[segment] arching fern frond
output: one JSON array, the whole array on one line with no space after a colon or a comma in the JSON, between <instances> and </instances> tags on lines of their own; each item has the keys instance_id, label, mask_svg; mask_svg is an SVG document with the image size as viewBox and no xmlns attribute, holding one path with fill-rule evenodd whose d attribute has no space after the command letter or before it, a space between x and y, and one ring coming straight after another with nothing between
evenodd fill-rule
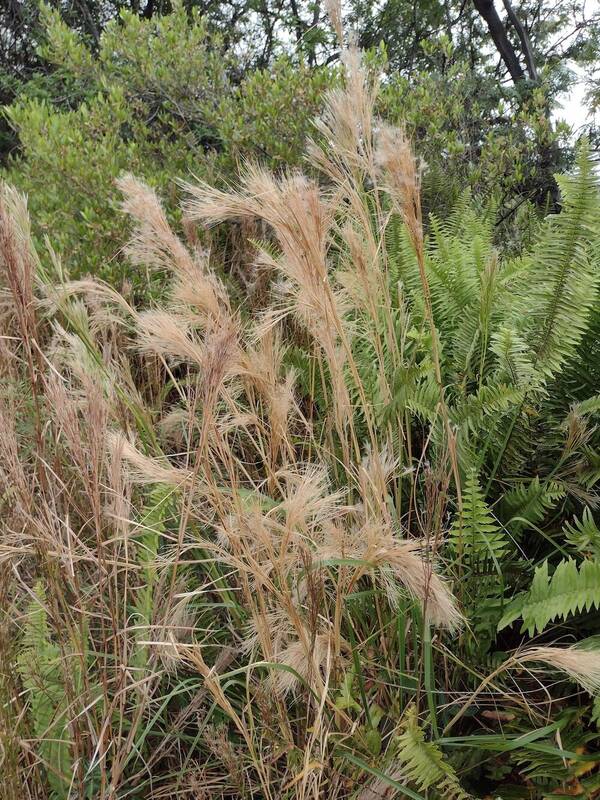
<instances>
[{"instance_id":1,"label":"arching fern frond","mask_svg":"<svg viewBox=\"0 0 600 800\"><path fill-rule=\"evenodd\" d=\"M397 739L398 751L398 758L401 763L401 769L403 776L416 786L420 791L435 790L438 795L446 800L468 800L469 796L461 787L457 776L453 768L444 757L443 753L435 743L426 740L424 732L419 724L416 710L414 706L408 710L404 729Z\"/></svg>"},{"instance_id":2,"label":"arching fern frond","mask_svg":"<svg viewBox=\"0 0 600 800\"><path fill-rule=\"evenodd\" d=\"M600 560L600 530L595 521L589 508L586 506L581 519L575 518L572 523L565 523L564 530L567 543L572 547L582 554L591 553L596 559Z\"/></svg>"},{"instance_id":3,"label":"arching fern frond","mask_svg":"<svg viewBox=\"0 0 600 800\"><path fill-rule=\"evenodd\" d=\"M67 711L67 700L61 667L61 653L58 645L52 641L45 608L46 598L43 584L39 581L34 588L35 597L27 607L22 647L17 658L17 667L24 687L28 694L31 721L34 735L39 741L39 751L47 767L47 778L50 787L57 797L67 797L73 769Z\"/></svg>"},{"instance_id":4,"label":"arching fern frond","mask_svg":"<svg viewBox=\"0 0 600 800\"><path fill-rule=\"evenodd\" d=\"M462 511L454 521L449 537L450 542L454 550L472 567L479 563L490 559L497 563L508 550L508 542L505 534L498 524L487 505L475 471L471 470L466 479L462 492Z\"/></svg>"},{"instance_id":5,"label":"arching fern frond","mask_svg":"<svg viewBox=\"0 0 600 800\"><path fill-rule=\"evenodd\" d=\"M534 380L535 373L533 353L525 340L512 328L503 324L492 336L491 349L497 359L496 372L502 380L506 380L518 387L531 387Z\"/></svg>"},{"instance_id":6,"label":"arching fern frond","mask_svg":"<svg viewBox=\"0 0 600 800\"><path fill-rule=\"evenodd\" d=\"M563 620L572 614L600 607L600 563L588 560L584 561L578 566L574 559L565 559L559 563L553 575L549 577L547 559L536 569L530 590L520 595L511 603L499 625L499 630L512 623L516 619L522 616L523 622L521 632L527 631L530 636L545 629L549 622L559 619Z\"/></svg>"},{"instance_id":7,"label":"arching fern frond","mask_svg":"<svg viewBox=\"0 0 600 800\"><path fill-rule=\"evenodd\" d=\"M593 414L600 414L600 394L596 394L574 405L572 411L580 416L587 416Z\"/></svg>"},{"instance_id":8,"label":"arching fern frond","mask_svg":"<svg viewBox=\"0 0 600 800\"><path fill-rule=\"evenodd\" d=\"M402 219L398 214L391 214L384 232L384 237L387 259L388 280L390 284L390 288L394 290L396 284L401 283L405 290L410 309L418 320L423 319L423 302L418 264L410 236Z\"/></svg>"},{"instance_id":9,"label":"arching fern frond","mask_svg":"<svg viewBox=\"0 0 600 800\"><path fill-rule=\"evenodd\" d=\"M452 409L452 418L456 425L464 426L465 430L474 433L479 432L487 417L505 412L518 405L522 398L522 391L517 387L500 383L485 384L475 393L468 395L462 402Z\"/></svg>"},{"instance_id":10,"label":"arching fern frond","mask_svg":"<svg viewBox=\"0 0 600 800\"><path fill-rule=\"evenodd\" d=\"M600 272L598 268L600 219L599 181L587 147L582 147L578 153L576 174L557 177L561 192L563 207L561 213L549 216L541 229L532 254L532 267L529 271L525 295L521 297L517 310L524 318L524 335L533 350L535 367L546 377L554 376L573 355L588 327L600 280Z\"/></svg>"},{"instance_id":11,"label":"arching fern frond","mask_svg":"<svg viewBox=\"0 0 600 800\"><path fill-rule=\"evenodd\" d=\"M553 481L542 482L537 476L528 482L523 482L507 492L499 506L502 519L513 534L519 534L528 527L528 523L537 524L543 520L547 512L554 507L565 494L563 487L557 482Z\"/></svg>"}]
</instances>

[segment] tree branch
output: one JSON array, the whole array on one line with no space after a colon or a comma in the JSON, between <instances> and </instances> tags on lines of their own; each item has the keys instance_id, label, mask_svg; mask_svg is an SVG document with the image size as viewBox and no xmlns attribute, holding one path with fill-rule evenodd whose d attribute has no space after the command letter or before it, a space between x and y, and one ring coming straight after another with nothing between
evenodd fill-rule
<instances>
[{"instance_id":1,"label":"tree branch","mask_svg":"<svg viewBox=\"0 0 600 800\"><path fill-rule=\"evenodd\" d=\"M529 37L525 29L513 8L509 0L502 0L511 23L515 30L520 42L522 51L529 75L530 81L537 82L538 78L537 70L535 65L535 61Z\"/></svg>"},{"instance_id":2,"label":"tree branch","mask_svg":"<svg viewBox=\"0 0 600 800\"><path fill-rule=\"evenodd\" d=\"M496 10L493 0L473 0L474 6L477 11L486 23L493 41L499 53L515 84L525 79L526 75L520 63L513 47L508 37L505 27Z\"/></svg>"}]
</instances>

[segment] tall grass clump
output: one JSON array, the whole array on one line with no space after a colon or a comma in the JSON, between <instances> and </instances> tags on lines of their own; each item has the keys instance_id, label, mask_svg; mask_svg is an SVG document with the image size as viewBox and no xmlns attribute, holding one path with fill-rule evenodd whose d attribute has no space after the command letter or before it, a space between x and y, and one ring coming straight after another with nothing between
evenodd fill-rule
<instances>
[{"instance_id":1,"label":"tall grass clump","mask_svg":"<svg viewBox=\"0 0 600 800\"><path fill-rule=\"evenodd\" d=\"M600 473L598 371L600 206L597 177L587 148L581 148L575 173L561 177L562 211L540 221L532 249L508 257L496 235L493 209L465 194L449 218L423 220L419 196L423 168L403 130L388 127L373 117L378 88L354 47L344 49L345 85L332 91L307 155L320 180L295 171L276 176L256 164L245 164L237 186L225 192L199 182L185 185L186 242L175 235L152 188L128 174L117 185L133 229L126 253L133 264L171 276L165 302L143 310L97 279L71 280L51 246L43 267L31 242L25 199L6 185L0 203L1 314L0 499L0 760L5 798L343 798L592 797L599 787L595 695L600 686L600 653L594 640L600 603L600 532L595 521ZM259 221L264 238L253 242L249 276L262 288L241 301L230 276L216 273L193 228L243 220Z\"/></svg>"}]
</instances>

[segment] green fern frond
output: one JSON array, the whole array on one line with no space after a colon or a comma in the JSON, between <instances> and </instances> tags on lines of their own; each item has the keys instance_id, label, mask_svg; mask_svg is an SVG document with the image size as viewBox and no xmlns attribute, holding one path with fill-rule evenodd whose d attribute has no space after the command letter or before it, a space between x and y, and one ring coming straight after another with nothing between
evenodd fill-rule
<instances>
[{"instance_id":1,"label":"green fern frond","mask_svg":"<svg viewBox=\"0 0 600 800\"><path fill-rule=\"evenodd\" d=\"M456 236L467 227L467 219L468 215L476 216L473 207L473 198L471 188L466 186L458 195L455 201L449 211L444 218L440 218L436 213L429 214L433 225L434 221L447 237Z\"/></svg>"},{"instance_id":2,"label":"green fern frond","mask_svg":"<svg viewBox=\"0 0 600 800\"><path fill-rule=\"evenodd\" d=\"M506 290L503 274L493 243L492 215L482 216L472 205L465 207L464 202L459 204L451 218L443 222L433 217L431 224L431 235L428 241L426 267L429 278L434 315L444 347L444 370L452 380L465 386L470 382L476 382L480 387L488 368L489 340L502 308L502 297Z\"/></svg>"},{"instance_id":3,"label":"green fern frond","mask_svg":"<svg viewBox=\"0 0 600 800\"><path fill-rule=\"evenodd\" d=\"M398 214L391 214L384 233L387 260L388 280L392 291L399 282L404 287L411 310L415 315L417 319L422 319L424 308L420 275L415 252L410 236L402 219Z\"/></svg>"},{"instance_id":4,"label":"green fern frond","mask_svg":"<svg viewBox=\"0 0 600 800\"><path fill-rule=\"evenodd\" d=\"M447 241L440 236L436 243L436 249L429 252L428 270L434 308L436 312L436 321L441 324L446 331L453 329L462 316L464 310L476 300L478 292L478 273L470 253L466 253L462 242L458 240Z\"/></svg>"},{"instance_id":5,"label":"green fern frond","mask_svg":"<svg viewBox=\"0 0 600 800\"><path fill-rule=\"evenodd\" d=\"M600 413L600 394L597 394L574 405L572 411L580 416L586 416Z\"/></svg>"},{"instance_id":6,"label":"green fern frond","mask_svg":"<svg viewBox=\"0 0 600 800\"><path fill-rule=\"evenodd\" d=\"M513 533L517 535L527 529L528 523L536 525L542 521L546 515L565 495L564 489L558 482L550 481L542 482L537 476L527 483L522 483L506 493L500 505L500 516Z\"/></svg>"},{"instance_id":7,"label":"green fern frond","mask_svg":"<svg viewBox=\"0 0 600 800\"><path fill-rule=\"evenodd\" d=\"M469 620L469 625L473 635L465 638L465 645L467 652L477 659L490 652L495 643L498 624L502 617L506 606L503 584L496 572L490 570L489 574L478 573L467 577L464 583L462 602Z\"/></svg>"},{"instance_id":8,"label":"green fern frond","mask_svg":"<svg viewBox=\"0 0 600 800\"><path fill-rule=\"evenodd\" d=\"M530 636L545 629L549 622L556 620L563 620L573 614L600 607L600 563L588 560L582 562L578 568L576 560L566 559L559 563L553 575L549 577L547 559L536 569L530 590L519 596L511 603L499 625L499 631L519 617L523 618L522 632L527 631Z\"/></svg>"},{"instance_id":9,"label":"green fern frond","mask_svg":"<svg viewBox=\"0 0 600 800\"><path fill-rule=\"evenodd\" d=\"M426 378L418 383L409 397L407 397L406 405L412 413L424 420L431 422L436 418L439 401L439 389L431 373Z\"/></svg>"},{"instance_id":10,"label":"green fern frond","mask_svg":"<svg viewBox=\"0 0 600 800\"><path fill-rule=\"evenodd\" d=\"M468 395L465 399L452 410L452 420L459 426L464 428L473 433L478 433L487 417L505 412L516 406L521 402L523 394L520 388L501 383L490 383L482 386L476 393Z\"/></svg>"},{"instance_id":11,"label":"green fern frond","mask_svg":"<svg viewBox=\"0 0 600 800\"><path fill-rule=\"evenodd\" d=\"M50 788L60 798L67 796L73 770L67 712L68 704L61 668L61 653L59 647L52 641L45 608L46 596L43 584L39 581L34 588L35 599L30 602L26 610L22 647L17 658L17 668L24 687L27 691L33 732L39 743L38 750L47 767L47 777Z\"/></svg>"},{"instance_id":12,"label":"green fern frond","mask_svg":"<svg viewBox=\"0 0 600 800\"><path fill-rule=\"evenodd\" d=\"M403 775L421 791L434 790L446 800L468 800L469 796L461 787L457 776L453 768L444 757L443 753L435 743L426 741L424 732L419 724L416 710L413 705L407 712L404 728L397 740L397 746L398 758L401 763Z\"/></svg>"},{"instance_id":13,"label":"green fern frond","mask_svg":"<svg viewBox=\"0 0 600 800\"><path fill-rule=\"evenodd\" d=\"M587 506L584 511L581 519L574 518L573 524L565 523L564 530L567 543L579 552L583 554L588 553L592 553L596 559L600 560L600 530L594 520L590 510Z\"/></svg>"},{"instance_id":14,"label":"green fern frond","mask_svg":"<svg viewBox=\"0 0 600 800\"><path fill-rule=\"evenodd\" d=\"M466 479L462 492L462 511L454 521L449 536L453 548L470 567L490 559L496 563L508 552L508 543L505 533L500 527L487 505L475 471L471 470Z\"/></svg>"},{"instance_id":15,"label":"green fern frond","mask_svg":"<svg viewBox=\"0 0 600 800\"><path fill-rule=\"evenodd\" d=\"M549 216L541 230L532 256L533 264L528 276L526 296L522 297L517 309L525 320L524 334L535 355L534 363L538 371L547 378L557 374L573 355L589 326L591 312L595 304L600 277L598 266L598 236L600 229L600 214L599 181L587 147L582 147L578 153L576 174L557 177L561 192L563 207L561 213Z\"/></svg>"},{"instance_id":16,"label":"green fern frond","mask_svg":"<svg viewBox=\"0 0 600 800\"><path fill-rule=\"evenodd\" d=\"M521 336L512 328L503 324L492 336L491 349L497 359L496 371L500 378L518 387L530 388L535 378L534 355L529 346Z\"/></svg>"}]
</instances>

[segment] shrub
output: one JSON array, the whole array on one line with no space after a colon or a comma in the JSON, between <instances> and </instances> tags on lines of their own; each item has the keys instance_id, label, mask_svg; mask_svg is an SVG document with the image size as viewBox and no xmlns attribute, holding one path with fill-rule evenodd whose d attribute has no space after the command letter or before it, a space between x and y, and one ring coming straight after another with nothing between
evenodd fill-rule
<instances>
[{"instance_id":1,"label":"shrub","mask_svg":"<svg viewBox=\"0 0 600 800\"><path fill-rule=\"evenodd\" d=\"M267 168L280 170L301 165L306 138L314 133L312 121L321 108L325 92L339 81L337 67L310 68L298 58L285 57L258 71L240 60L200 15L175 4L172 13L147 20L127 11L106 26L96 51L62 21L58 13L45 9L46 40L40 52L50 69L31 78L5 114L18 133L19 145L5 171L7 180L29 195L37 241L50 234L74 276L90 272L120 286L125 279L138 290L153 296L154 288L147 286L148 274L132 271L118 249L124 235L123 221L114 207L112 185L122 171L130 170L150 183L163 196L171 223L179 224L177 181L193 175L223 185L234 179L239 164L248 159L261 161ZM548 90L543 82L533 90L503 89L494 76L475 75L443 38L426 46L436 71L406 75L389 72L383 47L368 54L370 68L382 76L377 113L393 124L404 123L427 167L423 188L424 209L446 215L465 187L499 207L512 226L502 232L519 240L522 227L527 234L532 210L525 200L543 208L555 203L554 169L569 162L564 126L552 126L548 113ZM513 215L523 222L513 226Z\"/></svg>"},{"instance_id":2,"label":"shrub","mask_svg":"<svg viewBox=\"0 0 600 800\"><path fill-rule=\"evenodd\" d=\"M418 151L429 167L424 177L425 205L434 211L449 209L467 185L477 197L495 198L495 202L507 212L514 203L529 200L541 206L553 201L555 194L554 172L570 164L569 127L564 123L553 123L549 111L551 104L551 86L543 79L535 86L505 88L499 83L495 75L475 72L445 38L427 44L427 52L440 63L437 70L391 75L382 88L378 109L381 116L395 124L404 123Z\"/></svg>"},{"instance_id":3,"label":"shrub","mask_svg":"<svg viewBox=\"0 0 600 800\"><path fill-rule=\"evenodd\" d=\"M299 160L311 121L317 112L323 87L330 82L330 71L313 71L282 59L270 70L251 72L239 82L233 82L238 65L224 50L218 35L212 33L195 9L190 16L180 4L170 14L146 20L129 11L109 23L103 33L97 54L62 21L58 13L46 9L47 40L42 52L55 71L28 82L24 96L7 110L8 118L19 134L20 148L7 169L7 178L29 195L38 237L59 231L54 240L74 276L90 272L119 285L126 277L139 286L148 278L131 272L118 251L124 236L123 222L113 203L113 181L126 169L141 175L164 194L173 221L177 220L177 195L175 181L192 175L226 181L243 157L258 154L274 167Z\"/></svg>"}]
</instances>

